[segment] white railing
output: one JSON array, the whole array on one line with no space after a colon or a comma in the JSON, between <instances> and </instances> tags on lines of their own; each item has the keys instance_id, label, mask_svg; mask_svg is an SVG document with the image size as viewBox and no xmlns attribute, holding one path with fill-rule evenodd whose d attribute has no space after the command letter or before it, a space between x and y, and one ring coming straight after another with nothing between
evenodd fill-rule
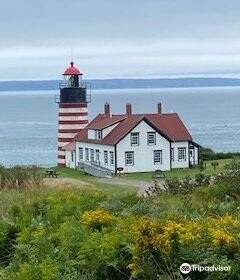
<instances>
[{"instance_id":1,"label":"white railing","mask_svg":"<svg viewBox=\"0 0 240 280\"><path fill-rule=\"evenodd\" d=\"M95 163L89 163L79 162L78 164L78 168L83 170L85 172L93 176L98 177L111 177L113 176L115 172L114 171L101 166Z\"/></svg>"}]
</instances>

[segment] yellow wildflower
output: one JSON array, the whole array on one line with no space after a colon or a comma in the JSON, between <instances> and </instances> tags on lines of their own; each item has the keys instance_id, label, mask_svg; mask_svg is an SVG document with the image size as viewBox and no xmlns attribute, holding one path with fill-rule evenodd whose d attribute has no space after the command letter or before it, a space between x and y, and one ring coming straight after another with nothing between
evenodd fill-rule
<instances>
[{"instance_id":1,"label":"yellow wildflower","mask_svg":"<svg viewBox=\"0 0 240 280\"><path fill-rule=\"evenodd\" d=\"M107 226L108 224L116 219L115 215L103 209L98 209L90 211L85 211L82 216L82 219L83 223L91 227L99 228L100 227Z\"/></svg>"},{"instance_id":2,"label":"yellow wildflower","mask_svg":"<svg viewBox=\"0 0 240 280\"><path fill-rule=\"evenodd\" d=\"M226 215L220 218L219 220L220 224L222 224L224 226L230 226L239 227L240 225L240 224L239 220L230 215L226 214Z\"/></svg>"},{"instance_id":3,"label":"yellow wildflower","mask_svg":"<svg viewBox=\"0 0 240 280\"><path fill-rule=\"evenodd\" d=\"M218 229L211 229L209 230L212 237L212 241L215 246L217 246L223 244L223 243L228 245L229 244L235 241L234 237L224 230Z\"/></svg>"}]
</instances>

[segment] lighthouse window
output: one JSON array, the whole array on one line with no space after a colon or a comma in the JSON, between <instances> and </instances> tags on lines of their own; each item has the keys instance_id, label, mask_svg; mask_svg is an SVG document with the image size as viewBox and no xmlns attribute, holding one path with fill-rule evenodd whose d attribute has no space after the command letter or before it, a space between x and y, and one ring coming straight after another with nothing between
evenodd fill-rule
<instances>
[{"instance_id":1,"label":"lighthouse window","mask_svg":"<svg viewBox=\"0 0 240 280\"><path fill-rule=\"evenodd\" d=\"M108 165L108 151L104 151L104 164L107 165Z\"/></svg>"},{"instance_id":2,"label":"lighthouse window","mask_svg":"<svg viewBox=\"0 0 240 280\"><path fill-rule=\"evenodd\" d=\"M89 149L87 148L85 148L85 161L89 161Z\"/></svg>"},{"instance_id":3,"label":"lighthouse window","mask_svg":"<svg viewBox=\"0 0 240 280\"><path fill-rule=\"evenodd\" d=\"M81 146L79 149L79 159L80 161L83 160L83 149Z\"/></svg>"}]
</instances>

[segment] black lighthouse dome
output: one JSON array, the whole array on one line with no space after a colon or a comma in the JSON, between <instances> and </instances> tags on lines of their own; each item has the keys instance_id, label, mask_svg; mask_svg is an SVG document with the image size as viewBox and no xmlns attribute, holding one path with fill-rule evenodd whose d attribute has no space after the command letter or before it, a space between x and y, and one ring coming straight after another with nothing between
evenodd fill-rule
<instances>
[{"instance_id":1,"label":"black lighthouse dome","mask_svg":"<svg viewBox=\"0 0 240 280\"><path fill-rule=\"evenodd\" d=\"M70 67L66 68L66 69L63 74L64 80L60 90L60 102L69 103L78 103L87 102L86 97L86 86L83 84L82 79L83 74L81 73L79 69L74 66L74 62L72 60L70 63Z\"/></svg>"}]
</instances>

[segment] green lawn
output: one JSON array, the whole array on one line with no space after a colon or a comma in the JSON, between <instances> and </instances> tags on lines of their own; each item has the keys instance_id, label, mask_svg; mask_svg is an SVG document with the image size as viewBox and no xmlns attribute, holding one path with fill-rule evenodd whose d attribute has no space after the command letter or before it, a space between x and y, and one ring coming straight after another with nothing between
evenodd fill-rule
<instances>
[{"instance_id":1,"label":"green lawn","mask_svg":"<svg viewBox=\"0 0 240 280\"><path fill-rule=\"evenodd\" d=\"M107 184L97 181L100 179L93 176L87 174L80 170L78 170L67 168L61 168L55 167L51 169L56 170L59 175L59 178L68 178L80 180L94 185L94 188L104 191L105 191L111 194L129 193L133 193L137 191L137 188L133 186L129 186L115 185Z\"/></svg>"},{"instance_id":2,"label":"green lawn","mask_svg":"<svg viewBox=\"0 0 240 280\"><path fill-rule=\"evenodd\" d=\"M59 172L59 177L62 178L67 178L80 179L84 181L89 181L94 180L94 177L88 175L82 171L81 170L77 170L68 168L62 168L54 167L53 169L57 171L58 174Z\"/></svg>"},{"instance_id":3,"label":"green lawn","mask_svg":"<svg viewBox=\"0 0 240 280\"><path fill-rule=\"evenodd\" d=\"M60 178L72 178L77 179L88 182L93 183L100 189L106 189L106 188L110 190L112 188L113 191L119 191L119 187L113 186L108 185L97 182L98 179L92 176L86 174L82 171L68 168L61 168L55 167L54 169L60 174ZM174 170L164 172L167 179L178 178L182 177L189 176L193 177L200 172L199 168L191 168L189 169L172 169ZM205 161L206 168L201 172L205 175L213 175L218 173L224 170L226 164L232 160L230 159L225 159L221 160L216 160L219 164L214 171L212 164L215 161ZM152 181L153 172L147 172L145 173L136 173L122 174L121 177L122 178L137 180L141 180ZM124 190L124 187L121 188L120 191Z\"/></svg>"},{"instance_id":4,"label":"green lawn","mask_svg":"<svg viewBox=\"0 0 240 280\"><path fill-rule=\"evenodd\" d=\"M179 178L182 177L189 176L193 177L200 172L199 168L192 168L188 169L172 169L174 170L164 172L165 175L167 179ZM205 161L206 167L202 173L206 175L212 175L217 174L220 172L224 170L226 164L230 162L232 160L230 159L226 159L222 160L216 160L219 164L215 171L214 168L211 163L215 161ZM122 174L121 177L124 178L130 179L141 180L151 181L152 179L153 174L152 172L148 172L146 173L136 173Z\"/></svg>"}]
</instances>

